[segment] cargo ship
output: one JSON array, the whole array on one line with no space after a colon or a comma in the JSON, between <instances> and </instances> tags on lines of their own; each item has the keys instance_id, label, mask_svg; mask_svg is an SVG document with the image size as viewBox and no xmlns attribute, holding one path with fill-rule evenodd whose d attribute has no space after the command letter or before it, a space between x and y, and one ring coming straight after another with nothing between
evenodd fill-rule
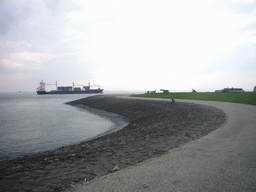
<instances>
[{"instance_id":1,"label":"cargo ship","mask_svg":"<svg viewBox=\"0 0 256 192\"><path fill-rule=\"evenodd\" d=\"M46 85L43 81L43 80L39 83L39 87L37 89L37 94L89 94L102 93L103 91L104 90L99 88L97 89L91 89L90 84L89 82L88 85L89 86L78 85L80 86L75 86L74 82L73 81L72 86L66 86L58 87L57 85L57 81L53 84L47 84L50 85L54 85L56 86L56 90L52 90L47 92L45 88L45 84Z\"/></svg>"}]
</instances>

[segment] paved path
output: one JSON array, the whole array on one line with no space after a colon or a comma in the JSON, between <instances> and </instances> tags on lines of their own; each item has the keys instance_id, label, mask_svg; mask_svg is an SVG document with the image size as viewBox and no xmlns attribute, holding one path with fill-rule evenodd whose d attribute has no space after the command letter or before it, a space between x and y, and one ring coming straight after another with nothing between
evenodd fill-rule
<instances>
[{"instance_id":1,"label":"paved path","mask_svg":"<svg viewBox=\"0 0 256 192\"><path fill-rule=\"evenodd\" d=\"M228 115L228 121L221 127L215 131L199 139L172 150L167 154L157 158L153 158L131 167L115 172L104 177L98 178L90 182L78 185L71 191L155 191L246 191L256 191L256 106L236 104L220 102L196 101L175 100L178 102L191 102L216 107L221 109Z\"/></svg>"}]
</instances>

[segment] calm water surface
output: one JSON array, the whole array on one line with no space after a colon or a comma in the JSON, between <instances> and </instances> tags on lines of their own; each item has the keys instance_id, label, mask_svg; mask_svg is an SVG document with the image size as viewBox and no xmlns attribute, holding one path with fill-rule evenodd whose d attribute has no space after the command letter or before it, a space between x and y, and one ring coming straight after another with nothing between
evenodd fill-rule
<instances>
[{"instance_id":1,"label":"calm water surface","mask_svg":"<svg viewBox=\"0 0 256 192\"><path fill-rule=\"evenodd\" d=\"M74 144L93 137L112 129L117 125L112 121L76 107L64 104L69 101L87 97L92 95L38 95L34 93L0 93L0 160L18 157L29 154L57 148L63 146Z\"/></svg>"}]
</instances>

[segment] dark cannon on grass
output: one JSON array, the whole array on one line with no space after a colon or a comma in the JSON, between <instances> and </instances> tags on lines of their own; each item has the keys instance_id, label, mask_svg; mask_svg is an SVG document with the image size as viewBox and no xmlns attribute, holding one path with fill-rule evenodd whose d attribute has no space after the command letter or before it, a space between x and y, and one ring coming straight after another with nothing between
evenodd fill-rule
<instances>
[{"instance_id":1,"label":"dark cannon on grass","mask_svg":"<svg viewBox=\"0 0 256 192\"><path fill-rule=\"evenodd\" d=\"M169 90L161 89L159 90L164 92L162 93L169 93Z\"/></svg>"}]
</instances>

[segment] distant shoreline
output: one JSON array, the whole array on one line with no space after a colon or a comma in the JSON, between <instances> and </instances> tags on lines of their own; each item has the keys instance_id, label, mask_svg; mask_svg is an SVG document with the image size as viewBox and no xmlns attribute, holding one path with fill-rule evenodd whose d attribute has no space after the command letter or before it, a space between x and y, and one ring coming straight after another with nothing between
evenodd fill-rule
<instances>
[{"instance_id":1,"label":"distant shoreline","mask_svg":"<svg viewBox=\"0 0 256 192\"><path fill-rule=\"evenodd\" d=\"M226 120L226 116L224 112L215 108L200 105L178 102L171 104L167 101L157 101L137 99L123 99L108 95L100 95L69 102L68 104L75 105L84 105L109 112L121 115L128 119L130 124L118 131L95 139L78 144L57 149L25 157L0 162L0 184L3 191L24 191L28 190L41 191L61 191L69 188L74 184L83 181L88 181L98 176L108 175L116 166L120 169L134 165L147 159L161 155L166 153L170 150L192 140L199 138L220 127Z\"/></svg>"}]
</instances>

